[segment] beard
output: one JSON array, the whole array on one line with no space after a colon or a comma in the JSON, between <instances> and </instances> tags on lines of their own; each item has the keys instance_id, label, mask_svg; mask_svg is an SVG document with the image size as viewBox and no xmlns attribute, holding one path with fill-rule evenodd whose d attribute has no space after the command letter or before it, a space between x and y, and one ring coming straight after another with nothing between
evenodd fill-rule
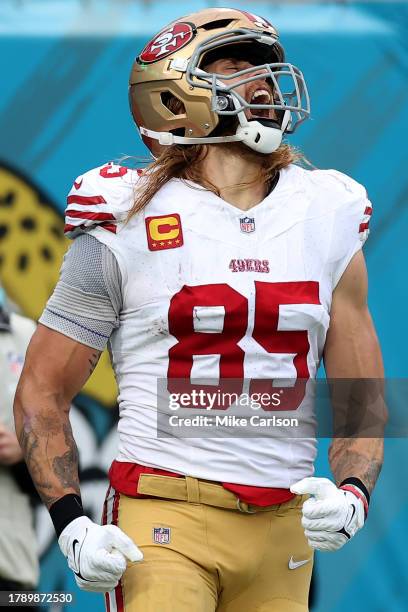
<instances>
[{"instance_id":1,"label":"beard","mask_svg":"<svg viewBox=\"0 0 408 612\"><path fill-rule=\"evenodd\" d=\"M227 143L217 143L210 146L214 146L226 156L231 156L246 159L250 164L257 165L261 168L267 168L270 164L271 154L265 154L254 150L241 142L231 142ZM211 136L224 136L235 135L239 123L237 117L221 117L220 122L216 129L212 132Z\"/></svg>"},{"instance_id":2,"label":"beard","mask_svg":"<svg viewBox=\"0 0 408 612\"><path fill-rule=\"evenodd\" d=\"M246 158L250 162L257 164L263 167L269 166L271 159L274 159L275 152L268 154L257 152L241 142L232 142L228 143L220 143L210 145L215 146L220 150L227 155L242 157ZM238 118L235 116L221 116L218 126L214 129L210 135L211 137L215 137L235 135L239 124ZM252 117L255 119L258 117Z\"/></svg>"}]
</instances>

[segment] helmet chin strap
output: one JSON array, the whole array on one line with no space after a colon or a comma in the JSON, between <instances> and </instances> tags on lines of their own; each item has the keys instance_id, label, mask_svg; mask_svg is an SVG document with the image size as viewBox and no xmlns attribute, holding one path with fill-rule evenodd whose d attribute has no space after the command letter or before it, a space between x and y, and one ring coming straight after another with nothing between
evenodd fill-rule
<instances>
[{"instance_id":1,"label":"helmet chin strap","mask_svg":"<svg viewBox=\"0 0 408 612\"><path fill-rule=\"evenodd\" d=\"M258 152L265 154L271 153L278 149L281 143L283 133L278 123L267 120L270 123L276 124L272 127L264 124L262 119L255 119L247 122L247 125L239 125L235 135L214 137L200 137L196 138L176 136L168 132L158 132L142 127L139 128L141 134L158 141L161 146L170 146L174 144L215 144L233 142L241 142L250 148Z\"/></svg>"},{"instance_id":2,"label":"helmet chin strap","mask_svg":"<svg viewBox=\"0 0 408 612\"><path fill-rule=\"evenodd\" d=\"M152 138L158 141L161 146L170 146L174 144L214 144L228 142L237 142L242 141L242 138L236 135L213 137L187 137L177 136L169 132L157 132L140 126L139 130L142 135Z\"/></svg>"},{"instance_id":3,"label":"helmet chin strap","mask_svg":"<svg viewBox=\"0 0 408 612\"><path fill-rule=\"evenodd\" d=\"M261 118L248 120L243 110L237 113L239 123L235 135L212 137L194 137L177 136L169 132L157 132L140 126L139 130L142 135L155 139L163 146L170 146L174 144L212 144L232 142L241 142L250 148L262 154L269 154L278 149L282 141L283 134L291 118L291 114L288 109L284 114L283 120L281 125L275 120Z\"/></svg>"}]
</instances>

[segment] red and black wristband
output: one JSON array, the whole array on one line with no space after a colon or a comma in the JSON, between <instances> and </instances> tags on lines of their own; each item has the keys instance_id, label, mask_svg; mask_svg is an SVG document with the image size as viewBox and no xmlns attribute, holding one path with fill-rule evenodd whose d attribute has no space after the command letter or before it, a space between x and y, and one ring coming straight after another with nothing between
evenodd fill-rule
<instances>
[{"instance_id":1,"label":"red and black wristband","mask_svg":"<svg viewBox=\"0 0 408 612\"><path fill-rule=\"evenodd\" d=\"M67 494L58 500L50 507L49 512L58 538L67 525L77 518L85 514L83 509L81 497L74 494Z\"/></svg>"},{"instance_id":2,"label":"red and black wristband","mask_svg":"<svg viewBox=\"0 0 408 612\"><path fill-rule=\"evenodd\" d=\"M366 487L362 481L358 478L354 477L350 477L343 480L338 488L354 493L353 494L362 501L364 508L365 513L365 517L367 518L370 500L370 496L368 491Z\"/></svg>"}]
</instances>

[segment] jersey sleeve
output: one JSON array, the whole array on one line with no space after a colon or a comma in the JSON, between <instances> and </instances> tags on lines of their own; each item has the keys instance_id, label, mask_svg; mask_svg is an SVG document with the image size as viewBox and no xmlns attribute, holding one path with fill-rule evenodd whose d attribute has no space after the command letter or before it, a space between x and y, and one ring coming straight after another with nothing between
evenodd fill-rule
<instances>
[{"instance_id":1,"label":"jersey sleeve","mask_svg":"<svg viewBox=\"0 0 408 612\"><path fill-rule=\"evenodd\" d=\"M65 213L65 226L64 231L68 238L74 238L98 225L107 231L117 233L120 229L134 203L135 191L142 172L141 170L135 170L109 162L103 166L91 170L76 178L67 197L67 207Z\"/></svg>"},{"instance_id":2,"label":"jersey sleeve","mask_svg":"<svg viewBox=\"0 0 408 612\"><path fill-rule=\"evenodd\" d=\"M59 279L53 293L48 301L39 321L43 325L88 346L103 351L112 333L119 325L119 316L122 305L121 274L116 260L109 248L91 235L86 234L78 237L67 252L64 258Z\"/></svg>"},{"instance_id":3,"label":"jersey sleeve","mask_svg":"<svg viewBox=\"0 0 408 612\"><path fill-rule=\"evenodd\" d=\"M372 205L363 186L346 175L333 170L324 171L328 189L329 205L332 209L332 231L329 255L329 261L334 289L353 257L364 246L369 234L369 225L372 213Z\"/></svg>"}]
</instances>

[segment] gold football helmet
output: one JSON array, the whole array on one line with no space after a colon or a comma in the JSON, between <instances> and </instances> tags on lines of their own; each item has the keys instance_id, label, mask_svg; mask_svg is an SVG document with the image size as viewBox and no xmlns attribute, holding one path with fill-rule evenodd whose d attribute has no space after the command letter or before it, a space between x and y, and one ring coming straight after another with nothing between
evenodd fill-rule
<instances>
[{"instance_id":1,"label":"gold football helmet","mask_svg":"<svg viewBox=\"0 0 408 612\"><path fill-rule=\"evenodd\" d=\"M310 116L310 102L306 84L302 72L291 64L285 62L284 50L278 41L278 32L267 20L244 11L225 8L202 10L174 21L159 32L144 48L134 62L130 77L129 98L132 114L143 140L153 154L157 155L161 147L176 144L196 144L240 141L252 149L266 154L279 148L284 133L293 133L298 125ZM217 59L231 57L248 61L252 67L224 75L207 72L204 68ZM237 91L237 87L264 78L273 95L267 99L254 97L248 101ZM265 118L270 109L274 110L273 119Z\"/></svg>"}]
</instances>

